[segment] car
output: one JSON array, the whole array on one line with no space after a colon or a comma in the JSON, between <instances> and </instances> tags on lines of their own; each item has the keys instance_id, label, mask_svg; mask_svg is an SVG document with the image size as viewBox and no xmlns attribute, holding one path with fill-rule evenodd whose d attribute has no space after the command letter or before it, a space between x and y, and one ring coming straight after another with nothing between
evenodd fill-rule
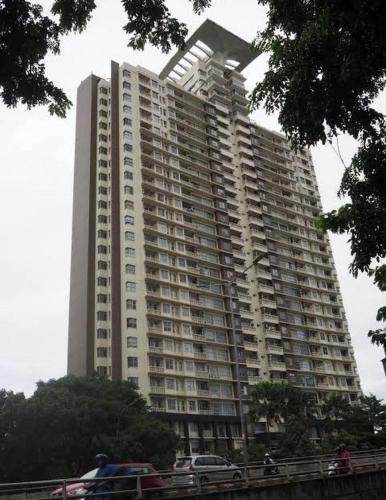
<instances>
[{"instance_id":1,"label":"car","mask_svg":"<svg viewBox=\"0 0 386 500\"><path fill-rule=\"evenodd\" d=\"M196 484L196 477L203 484L211 481L232 480L240 480L242 477L242 472L240 468L229 461L219 456L213 455L199 455L195 456L184 456L177 459L173 467L173 471L182 473L189 472L194 472L194 474L183 474L173 476L173 484L176 486L187 486Z\"/></svg>"},{"instance_id":2,"label":"car","mask_svg":"<svg viewBox=\"0 0 386 500\"><path fill-rule=\"evenodd\" d=\"M127 463L118 465L124 467L127 471L127 475L131 475L135 476L140 475L144 475L141 479L141 487L144 492L144 496L146 496L146 490L150 489L161 488L165 486L165 484L163 480L151 463ZM86 494L90 491L92 491L96 484L91 481L81 481L94 479L99 469L97 468L88 472L80 478L79 482L70 484L66 486L66 496L68 497ZM119 479L120 483L119 489L135 489L137 484L130 480L132 479ZM62 496L63 492L63 488L58 488L52 492L52 495L57 496ZM145 476L149 474L149 478Z\"/></svg>"}]
</instances>

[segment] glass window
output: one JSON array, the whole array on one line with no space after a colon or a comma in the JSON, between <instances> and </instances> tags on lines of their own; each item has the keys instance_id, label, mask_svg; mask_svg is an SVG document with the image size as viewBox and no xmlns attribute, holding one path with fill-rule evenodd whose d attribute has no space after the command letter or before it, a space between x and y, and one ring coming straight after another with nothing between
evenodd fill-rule
<instances>
[{"instance_id":1,"label":"glass window","mask_svg":"<svg viewBox=\"0 0 386 500\"><path fill-rule=\"evenodd\" d=\"M127 318L127 327L130 328L136 328L137 326L137 319L135 318Z\"/></svg>"},{"instance_id":2,"label":"glass window","mask_svg":"<svg viewBox=\"0 0 386 500\"><path fill-rule=\"evenodd\" d=\"M136 290L136 284L135 282L127 281L126 284L126 290L130 292L135 292Z\"/></svg>"},{"instance_id":3,"label":"glass window","mask_svg":"<svg viewBox=\"0 0 386 500\"><path fill-rule=\"evenodd\" d=\"M126 309L132 310L136 310L136 300L131 299L127 299L126 302Z\"/></svg>"},{"instance_id":4,"label":"glass window","mask_svg":"<svg viewBox=\"0 0 386 500\"><path fill-rule=\"evenodd\" d=\"M127 337L127 347L130 348L137 348L138 346L138 341L137 337L136 337L131 336Z\"/></svg>"},{"instance_id":5,"label":"glass window","mask_svg":"<svg viewBox=\"0 0 386 500\"><path fill-rule=\"evenodd\" d=\"M138 367L138 358L136 357L127 357L127 365L129 368L132 367Z\"/></svg>"}]
</instances>

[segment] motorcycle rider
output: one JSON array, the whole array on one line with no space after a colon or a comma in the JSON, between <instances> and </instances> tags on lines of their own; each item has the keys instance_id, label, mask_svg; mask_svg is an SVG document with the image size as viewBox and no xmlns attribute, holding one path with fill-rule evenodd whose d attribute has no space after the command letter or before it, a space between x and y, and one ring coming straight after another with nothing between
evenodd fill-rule
<instances>
[{"instance_id":1,"label":"motorcycle rider","mask_svg":"<svg viewBox=\"0 0 386 500\"><path fill-rule=\"evenodd\" d=\"M277 474L278 472L277 466L275 466L275 463L270 454L271 453L267 453L265 454L264 465L266 465L266 467L264 469L264 476L269 475Z\"/></svg>"}]
</instances>

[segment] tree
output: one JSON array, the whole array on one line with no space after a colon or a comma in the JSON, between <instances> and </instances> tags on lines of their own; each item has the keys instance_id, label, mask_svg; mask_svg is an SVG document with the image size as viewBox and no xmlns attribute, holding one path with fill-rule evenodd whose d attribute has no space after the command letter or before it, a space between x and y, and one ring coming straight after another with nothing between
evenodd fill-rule
<instances>
[{"instance_id":1,"label":"tree","mask_svg":"<svg viewBox=\"0 0 386 500\"><path fill-rule=\"evenodd\" d=\"M106 452L114 462L126 462L132 460L150 460L157 466L164 468L170 465L174 459L178 438L170 428L149 414L145 401L129 382L115 382L95 377L79 377L69 376L47 382L39 382L34 395L27 399L22 396L4 392L0 393L0 451L2 458L0 466L0 482L51 478L78 475L94 467L94 457L97 452Z\"/></svg>"},{"instance_id":2,"label":"tree","mask_svg":"<svg viewBox=\"0 0 386 500\"><path fill-rule=\"evenodd\" d=\"M47 105L50 113L63 118L72 104L62 90L46 77L44 58L48 53L59 54L61 37L71 32L82 32L86 27L96 6L96 0L53 0L50 16L44 15L42 5L24 0L0 0L0 97L7 106L13 107L20 103L25 104L29 108L39 105ZM177 21L170 13L163 0L121 0L128 19L127 23L123 28L130 36L128 46L142 50L147 42L159 47L165 52L169 51L172 44L182 47L188 31L186 25ZM191 0L195 13L200 13L202 9L210 4L210 0Z\"/></svg>"},{"instance_id":3,"label":"tree","mask_svg":"<svg viewBox=\"0 0 386 500\"><path fill-rule=\"evenodd\" d=\"M369 396L362 396L356 404L352 406L342 395L333 395L329 397L322 407L322 412L325 418L323 422L325 434L323 438L324 446L330 449L338 445L343 442L357 448L366 448L383 447L386 443L386 407L381 399L377 399L374 395L370 394Z\"/></svg>"},{"instance_id":4,"label":"tree","mask_svg":"<svg viewBox=\"0 0 386 500\"><path fill-rule=\"evenodd\" d=\"M265 421L267 434L269 433L274 424L278 424L282 422L282 415L283 409L282 405L283 401L283 387L281 384L268 382L259 382L253 389L251 396L251 401L249 414L253 421L258 422L262 417Z\"/></svg>"},{"instance_id":5,"label":"tree","mask_svg":"<svg viewBox=\"0 0 386 500\"><path fill-rule=\"evenodd\" d=\"M347 399L343 396L339 394L331 394L328 398L322 405L321 410L324 417L324 430L329 434L336 432L342 428L342 422L345 417L351 412L351 406Z\"/></svg>"},{"instance_id":6,"label":"tree","mask_svg":"<svg viewBox=\"0 0 386 500\"><path fill-rule=\"evenodd\" d=\"M249 415L255 423L262 418L265 418L267 435L267 446L270 446L270 432L274 424L284 424L286 428L287 446L289 448L289 439L296 435L303 435L307 441L310 424L315 412L315 400L312 394L297 388L288 384L268 382L261 382L253 388L251 395L250 411Z\"/></svg>"}]
</instances>

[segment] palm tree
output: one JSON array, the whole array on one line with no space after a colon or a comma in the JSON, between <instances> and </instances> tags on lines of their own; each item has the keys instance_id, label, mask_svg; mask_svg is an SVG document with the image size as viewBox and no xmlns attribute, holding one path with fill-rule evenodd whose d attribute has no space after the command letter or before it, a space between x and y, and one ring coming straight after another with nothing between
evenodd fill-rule
<instances>
[{"instance_id":1,"label":"palm tree","mask_svg":"<svg viewBox=\"0 0 386 500\"><path fill-rule=\"evenodd\" d=\"M282 417L284 398L284 384L274 383L266 381L268 382L261 382L255 386L251 394L250 412L249 412L250 416L254 422L258 422L262 418L264 418L266 424L267 440L267 445L269 448L270 442L270 431L274 424L278 424L282 422Z\"/></svg>"},{"instance_id":2,"label":"palm tree","mask_svg":"<svg viewBox=\"0 0 386 500\"><path fill-rule=\"evenodd\" d=\"M274 424L285 423L288 425L296 420L307 431L311 418L315 416L316 408L315 399L312 394L288 384L283 383L261 382L255 386L251 394L251 401L249 414L254 422L258 422L261 418L265 418L267 437L267 446L270 446L270 431Z\"/></svg>"},{"instance_id":3,"label":"palm tree","mask_svg":"<svg viewBox=\"0 0 386 500\"><path fill-rule=\"evenodd\" d=\"M323 414L325 418L324 423L325 430L329 433L338 430L339 426L339 421L341 421L349 415L352 409L351 405L345 397L339 394L332 394L323 404L321 408Z\"/></svg>"}]
</instances>

